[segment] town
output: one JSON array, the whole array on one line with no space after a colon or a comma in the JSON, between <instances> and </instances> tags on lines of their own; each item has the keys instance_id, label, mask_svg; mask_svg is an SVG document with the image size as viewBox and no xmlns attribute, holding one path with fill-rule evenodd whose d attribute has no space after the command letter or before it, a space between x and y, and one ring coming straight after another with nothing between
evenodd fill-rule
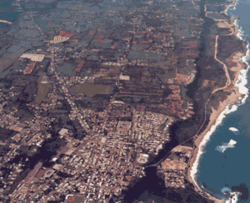
<instances>
[{"instance_id":1,"label":"town","mask_svg":"<svg viewBox=\"0 0 250 203\"><path fill-rule=\"evenodd\" d=\"M168 126L179 120L186 120L194 115L193 102L187 95L187 86L194 81L196 71L195 60L199 53L199 39L204 20L199 16L199 0L185 1L174 0L164 1L139 1L135 7L130 1L115 1L99 4L104 11L94 11L87 1L58 2L56 7L39 16L28 12L20 17L20 24L7 34L10 38L20 42L13 45L4 45L1 69L4 73L0 82L0 136L0 201L19 202L51 202L76 200L80 202L109 202L112 198L117 202L122 202L121 195L130 186L145 175L145 166L158 155L166 143L172 142ZM167 187L185 188L184 174L191 147L184 148L185 154L179 158L168 158L159 169L164 175ZM178 173L178 182L168 177L173 173ZM16 53L16 49L24 51ZM7 55L10 59L6 60Z\"/></svg>"}]
</instances>

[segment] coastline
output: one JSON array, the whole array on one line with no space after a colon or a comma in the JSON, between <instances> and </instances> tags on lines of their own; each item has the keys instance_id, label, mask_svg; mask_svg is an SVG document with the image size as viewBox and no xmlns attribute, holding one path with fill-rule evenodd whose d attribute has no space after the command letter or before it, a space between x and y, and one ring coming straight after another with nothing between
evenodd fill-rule
<instances>
[{"instance_id":1,"label":"coastline","mask_svg":"<svg viewBox=\"0 0 250 203\"><path fill-rule=\"evenodd\" d=\"M215 201L217 203L224 203L224 200L221 200L214 197L212 195L205 192L199 187L195 180L196 176L196 174L198 171L199 161L203 153L203 149L208 141L209 141L211 135L216 128L221 122L225 116L227 114L231 112L236 110L237 108L238 107L234 106L230 109L229 110L229 105L238 102L238 97L243 96L237 91L236 95L234 92L228 97L228 99L222 102L217 110L213 109L213 110L210 116L210 120L208 125L206 129L194 140L194 147L193 154L188 164L188 168L187 175L188 179L195 187L196 193L197 191L200 195L204 196L204 193L208 195L209 197L208 199Z\"/></svg>"},{"instance_id":2,"label":"coastline","mask_svg":"<svg viewBox=\"0 0 250 203\"><path fill-rule=\"evenodd\" d=\"M225 10L224 9L223 13L228 16L227 12L230 7L238 5L237 4L238 0L233 0L230 4L226 5Z\"/></svg>"},{"instance_id":3,"label":"coastline","mask_svg":"<svg viewBox=\"0 0 250 203\"><path fill-rule=\"evenodd\" d=\"M237 110L237 103L244 104L248 95L248 90L245 86L246 82L247 84L246 75L249 67L246 61L246 57L249 52L248 48L250 47L248 43L246 47L248 52L244 53L242 57L238 57L238 61L247 65L247 69L245 69L243 64L241 64L241 68L238 70L236 72L234 81L232 81L233 88L231 88L232 92L224 101L220 103L218 109L212 109L212 112L209 118L209 122L205 130L199 134L195 134L193 153L188 163L187 176L189 182L192 183L196 191L201 195L217 203L223 203L229 201L225 199L218 199L210 194L202 190L199 186L196 181L196 174L198 171L199 161L203 153L203 150L207 143L210 139L210 137L213 133L217 127L221 123L223 119L227 114ZM237 24L237 20L236 18L232 24L236 27L235 36L240 40L244 41L241 36L241 28ZM230 4L225 6L224 14L228 16L227 11L231 6L236 6L238 1L234 0Z\"/></svg>"},{"instance_id":4,"label":"coastline","mask_svg":"<svg viewBox=\"0 0 250 203\"><path fill-rule=\"evenodd\" d=\"M5 20L0 20L0 23L12 24L12 22Z\"/></svg>"}]
</instances>

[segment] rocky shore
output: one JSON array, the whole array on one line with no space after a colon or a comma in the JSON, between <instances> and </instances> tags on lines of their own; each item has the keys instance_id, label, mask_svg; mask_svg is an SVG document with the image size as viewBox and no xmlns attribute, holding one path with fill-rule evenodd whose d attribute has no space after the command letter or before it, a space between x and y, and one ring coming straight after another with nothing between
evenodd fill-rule
<instances>
[{"instance_id":1,"label":"rocky shore","mask_svg":"<svg viewBox=\"0 0 250 203\"><path fill-rule=\"evenodd\" d=\"M217 35L219 37L231 36L240 44L238 45L242 47L242 51L235 51L227 57L223 58L222 56L221 49L217 56L217 51L218 45L216 40L215 49L215 60L219 54L218 61L224 66L225 74L229 74L225 85L219 88L214 88L210 96L205 105L205 119L202 126L194 137L194 143L193 152L188 164L187 175L188 181L192 183L195 187L196 192L205 197L216 202L221 203L230 200L218 199L209 194L205 193L197 184L195 178L198 169L199 160L207 141L208 141L210 136L220 122L223 117L225 113L229 112L229 104L239 103L243 100L245 95L239 92L239 88L236 87L236 83L240 75L242 70L246 70L247 66L242 59L247 53L248 46L245 46L246 43L241 40L241 43L239 40L239 33L237 25L233 22L231 18L225 19L226 11L231 5L235 5L236 1L234 1L230 4L226 3L222 18L218 18L219 14L218 12L217 18L212 20L218 22L216 26L221 27L222 23L225 26L222 28L227 28L232 32L227 34ZM221 90L223 92L227 92L227 96L220 100L218 105L213 105L213 96L221 94ZM205 13L207 18L206 8ZM209 195L209 197L206 196Z\"/></svg>"}]
</instances>

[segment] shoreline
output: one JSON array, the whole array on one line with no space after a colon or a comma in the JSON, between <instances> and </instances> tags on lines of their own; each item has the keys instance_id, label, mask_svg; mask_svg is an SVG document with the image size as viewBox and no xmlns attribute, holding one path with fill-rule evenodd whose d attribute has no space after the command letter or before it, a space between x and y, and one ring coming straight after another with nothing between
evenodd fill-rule
<instances>
[{"instance_id":1,"label":"shoreline","mask_svg":"<svg viewBox=\"0 0 250 203\"><path fill-rule=\"evenodd\" d=\"M225 10L222 12L227 16L228 16L227 12L230 7L238 5L237 4L238 0L233 0L230 4L226 5ZM229 3L229 2L228 1L228 3Z\"/></svg>"},{"instance_id":2,"label":"shoreline","mask_svg":"<svg viewBox=\"0 0 250 203\"><path fill-rule=\"evenodd\" d=\"M214 108L210 116L210 120L208 125L206 129L194 140L194 147L193 154L189 162L188 167L187 176L189 181L194 185L196 190L200 195L204 196L203 193L208 195L210 197L205 197L216 202L217 203L223 203L226 201L218 199L214 197L210 194L202 190L198 185L195 179L196 178L196 174L198 171L199 161L203 153L203 148L205 147L207 143L210 139L210 137L216 128L221 122L225 116L227 114L236 110L237 108L233 107L229 110L229 104L234 104L239 101L238 97L242 96L237 90L236 95L234 92L229 96L227 100L224 100L216 111Z\"/></svg>"},{"instance_id":3,"label":"shoreline","mask_svg":"<svg viewBox=\"0 0 250 203\"><path fill-rule=\"evenodd\" d=\"M246 76L249 66L246 61L246 57L249 53L249 43L246 44L247 52L241 57L237 59L247 65L247 69L244 68L244 64L239 70L236 71L236 76L232 83L233 84L232 93L224 101L220 103L220 104L217 110L212 108L212 112L209 118L209 122L206 128L203 132L198 135L196 134L195 136L193 153L190 159L188 164L187 175L188 181L193 184L196 192L208 199L212 200L217 203L224 203L229 201L224 198L219 199L208 193L203 190L199 186L196 180L196 175L198 171L199 163L201 156L202 158L203 150L207 143L210 139L210 137L216 129L218 125L220 125L224 117L228 114L237 110L239 102L241 103L240 105L244 104L248 95L248 90L245 86L247 82ZM237 20L236 18L232 25L235 26L237 31L234 33L237 38L244 41L241 35L241 28L237 24ZM227 5L223 13L228 16L227 11L231 6L236 6L238 1L234 0L231 4Z\"/></svg>"},{"instance_id":4,"label":"shoreline","mask_svg":"<svg viewBox=\"0 0 250 203\"><path fill-rule=\"evenodd\" d=\"M12 24L12 22L5 20L0 20L0 23Z\"/></svg>"}]
</instances>

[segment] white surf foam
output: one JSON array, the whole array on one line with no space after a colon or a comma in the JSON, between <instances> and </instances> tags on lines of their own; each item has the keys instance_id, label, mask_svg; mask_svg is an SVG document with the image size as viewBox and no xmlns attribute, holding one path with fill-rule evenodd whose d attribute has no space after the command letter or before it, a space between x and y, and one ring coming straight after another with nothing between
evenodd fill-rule
<instances>
[{"instance_id":1,"label":"white surf foam","mask_svg":"<svg viewBox=\"0 0 250 203\"><path fill-rule=\"evenodd\" d=\"M239 130L237 128L233 127L229 127L229 130L233 132L239 132Z\"/></svg>"},{"instance_id":2,"label":"white surf foam","mask_svg":"<svg viewBox=\"0 0 250 203\"><path fill-rule=\"evenodd\" d=\"M216 146L215 150L216 150L222 153L227 149L225 148L220 147L222 146Z\"/></svg>"},{"instance_id":3,"label":"white surf foam","mask_svg":"<svg viewBox=\"0 0 250 203\"><path fill-rule=\"evenodd\" d=\"M243 194L240 192L232 192L232 191L231 189L227 187L223 187L221 190L222 193L226 196L226 200L225 203L237 203L239 195Z\"/></svg>"},{"instance_id":4,"label":"white surf foam","mask_svg":"<svg viewBox=\"0 0 250 203\"><path fill-rule=\"evenodd\" d=\"M218 117L215 124L213 125L212 126L209 131L204 137L199 146L197 156L195 162L194 162L190 172L190 175L195 183L197 187L198 188L202 191L198 184L197 185L196 179L196 175L198 171L199 161L203 153L203 150L207 143L210 139L211 136L215 130L216 130L217 126L221 124L223 119L224 119L226 115L236 110L237 110L237 106L235 105L229 109L229 107L228 105L225 109Z\"/></svg>"},{"instance_id":5,"label":"white surf foam","mask_svg":"<svg viewBox=\"0 0 250 203\"><path fill-rule=\"evenodd\" d=\"M232 192L230 188L226 187L223 187L221 190L221 191L224 195L225 192L227 192L231 193Z\"/></svg>"},{"instance_id":6,"label":"white surf foam","mask_svg":"<svg viewBox=\"0 0 250 203\"><path fill-rule=\"evenodd\" d=\"M224 117L225 119L226 115L237 110L238 108L238 104L229 104L225 109L218 117L215 124L211 127L209 131L204 137L199 146L197 156L195 162L194 162L190 172L190 175L195 184L200 191L202 191L202 189L201 189L196 181L196 175L198 171L199 161L203 152L204 147L205 149L206 144L210 139L210 137L215 130L216 130L217 126L221 124ZM241 104L245 103L249 93L248 89L245 85L247 84L247 73L249 69L249 65L247 62L247 56L249 56L249 44L247 41L247 52L245 56L243 56L240 60L248 65L247 69L242 70L239 72L238 79L235 85L240 93L245 95L244 98L238 98L241 100ZM240 28L238 24L236 19L233 24L239 27L237 35L237 37L242 40L244 39L241 37L242 31L241 26ZM227 8L226 13L227 15L227 10L231 7L233 6L235 10L238 3L238 1L236 1L236 3ZM235 203L238 201L236 199ZM210 194L207 195L211 196Z\"/></svg>"},{"instance_id":7,"label":"white surf foam","mask_svg":"<svg viewBox=\"0 0 250 203\"><path fill-rule=\"evenodd\" d=\"M228 144L229 147L232 147L230 146L234 147L234 146L237 142L236 141L231 139Z\"/></svg>"},{"instance_id":8,"label":"white surf foam","mask_svg":"<svg viewBox=\"0 0 250 203\"><path fill-rule=\"evenodd\" d=\"M220 152L224 153L225 150L229 148L234 148L234 146L237 142L236 141L231 139L229 142L230 143L224 143L223 145L219 146L218 145L215 149Z\"/></svg>"}]
</instances>

